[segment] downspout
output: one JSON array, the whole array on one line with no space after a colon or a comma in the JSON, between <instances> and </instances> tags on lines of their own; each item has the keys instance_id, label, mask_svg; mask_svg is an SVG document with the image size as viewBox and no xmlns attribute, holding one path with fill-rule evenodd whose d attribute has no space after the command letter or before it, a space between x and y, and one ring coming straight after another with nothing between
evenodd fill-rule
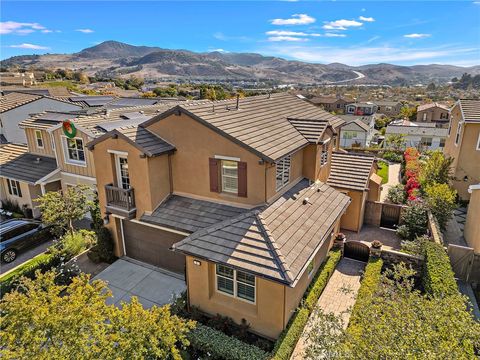
<instances>
[{"instance_id":1,"label":"downspout","mask_svg":"<svg viewBox=\"0 0 480 360\"><path fill-rule=\"evenodd\" d=\"M171 159L171 155L169 152L168 157L168 162L169 174L169 178L170 194L174 193L173 192L173 179L172 166Z\"/></svg>"},{"instance_id":2,"label":"downspout","mask_svg":"<svg viewBox=\"0 0 480 360\"><path fill-rule=\"evenodd\" d=\"M284 285L284 292L283 309L283 330L285 329L287 324L286 323L286 286Z\"/></svg>"}]
</instances>

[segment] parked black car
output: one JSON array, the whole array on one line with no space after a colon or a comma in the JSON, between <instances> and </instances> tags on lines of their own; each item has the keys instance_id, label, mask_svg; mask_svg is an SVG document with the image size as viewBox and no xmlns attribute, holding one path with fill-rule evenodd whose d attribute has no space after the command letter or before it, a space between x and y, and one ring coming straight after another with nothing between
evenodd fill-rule
<instances>
[{"instance_id":1,"label":"parked black car","mask_svg":"<svg viewBox=\"0 0 480 360\"><path fill-rule=\"evenodd\" d=\"M18 253L23 251L31 247L35 246L52 238L51 227L43 224L40 221L27 219L12 219L0 223L0 257L2 261L8 263L16 259Z\"/></svg>"}]
</instances>

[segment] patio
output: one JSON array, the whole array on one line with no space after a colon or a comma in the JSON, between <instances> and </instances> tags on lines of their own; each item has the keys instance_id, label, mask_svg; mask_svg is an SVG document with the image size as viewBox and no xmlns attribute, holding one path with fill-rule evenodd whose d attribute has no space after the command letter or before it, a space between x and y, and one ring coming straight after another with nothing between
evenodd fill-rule
<instances>
[{"instance_id":1,"label":"patio","mask_svg":"<svg viewBox=\"0 0 480 360\"><path fill-rule=\"evenodd\" d=\"M364 225L359 233L351 231L345 230L341 230L346 236L347 241L353 240L362 242L368 245L374 240L378 240L382 242L384 248L388 249L397 250L401 250L401 240L394 230L387 229L373 226L374 225Z\"/></svg>"}]
</instances>

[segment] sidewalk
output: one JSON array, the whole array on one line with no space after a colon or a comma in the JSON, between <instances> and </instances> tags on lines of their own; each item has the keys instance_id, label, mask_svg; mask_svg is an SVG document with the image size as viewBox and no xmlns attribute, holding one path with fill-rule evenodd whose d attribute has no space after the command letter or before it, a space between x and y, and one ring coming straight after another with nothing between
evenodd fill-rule
<instances>
[{"instance_id":1,"label":"sidewalk","mask_svg":"<svg viewBox=\"0 0 480 360\"><path fill-rule=\"evenodd\" d=\"M380 199L381 202L384 202L390 188L400 183L400 164L396 163L390 163L388 171L388 182L382 185L382 189Z\"/></svg>"},{"instance_id":2,"label":"sidewalk","mask_svg":"<svg viewBox=\"0 0 480 360\"><path fill-rule=\"evenodd\" d=\"M352 259L343 258L339 263L319 299L316 306L321 309L326 313L333 313L336 315L341 315L343 319L345 328L348 324L351 310L354 304L360 286L361 276L366 264ZM306 326L301 337L298 342L292 355L290 360L299 360L303 359L305 351L308 345L306 341L309 330L313 325L311 316Z\"/></svg>"}]
</instances>

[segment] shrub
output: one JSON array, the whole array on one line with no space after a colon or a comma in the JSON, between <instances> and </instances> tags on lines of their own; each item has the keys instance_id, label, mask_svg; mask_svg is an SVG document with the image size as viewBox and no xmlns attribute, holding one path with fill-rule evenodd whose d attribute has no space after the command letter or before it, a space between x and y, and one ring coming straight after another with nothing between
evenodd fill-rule
<instances>
[{"instance_id":1,"label":"shrub","mask_svg":"<svg viewBox=\"0 0 480 360\"><path fill-rule=\"evenodd\" d=\"M437 220L439 225L442 230L444 230L456 207L456 198L457 192L449 187L448 183L442 184L434 183L425 187L426 203L430 210Z\"/></svg>"},{"instance_id":2,"label":"shrub","mask_svg":"<svg viewBox=\"0 0 480 360\"><path fill-rule=\"evenodd\" d=\"M276 343L273 352L273 360L289 360L294 349L299 339L302 334L309 317L310 311L305 308L300 308L291 319L288 324L286 330L281 334Z\"/></svg>"},{"instance_id":3,"label":"shrub","mask_svg":"<svg viewBox=\"0 0 480 360\"><path fill-rule=\"evenodd\" d=\"M446 157L441 150L437 150L430 153L427 159L423 165L419 175L419 180L423 187L436 183L443 184L447 184L451 177L451 165L454 158Z\"/></svg>"},{"instance_id":4,"label":"shrub","mask_svg":"<svg viewBox=\"0 0 480 360\"><path fill-rule=\"evenodd\" d=\"M205 358L240 360L261 360L269 358L269 354L266 352L255 346L246 344L240 340L204 325L197 323L196 328L190 331L187 336L191 347L202 354L206 354Z\"/></svg>"},{"instance_id":5,"label":"shrub","mask_svg":"<svg viewBox=\"0 0 480 360\"><path fill-rule=\"evenodd\" d=\"M290 320L285 329L277 340L273 352L275 360L288 360L290 357L299 339L308 320L309 315L313 310L319 298L341 258L341 251L337 249L330 251L328 257L320 267L310 285L304 295L304 301L300 308Z\"/></svg>"},{"instance_id":6,"label":"shrub","mask_svg":"<svg viewBox=\"0 0 480 360\"><path fill-rule=\"evenodd\" d=\"M55 256L59 256L67 261L73 257L79 254L84 251L92 245L95 241L95 233L84 229L76 231L72 234L67 232L57 243L53 248L52 251Z\"/></svg>"},{"instance_id":7,"label":"shrub","mask_svg":"<svg viewBox=\"0 0 480 360\"><path fill-rule=\"evenodd\" d=\"M393 151L387 151L383 154L382 158L388 161L399 163L402 161L402 155Z\"/></svg>"},{"instance_id":8,"label":"shrub","mask_svg":"<svg viewBox=\"0 0 480 360\"><path fill-rule=\"evenodd\" d=\"M410 201L407 207L402 211L401 220L403 225L399 227L397 231L400 236L405 239L409 240L413 240L419 236L426 234L428 226L428 220L427 209L424 203L419 200L414 201Z\"/></svg>"},{"instance_id":9,"label":"shrub","mask_svg":"<svg viewBox=\"0 0 480 360\"><path fill-rule=\"evenodd\" d=\"M430 241L429 237L425 235L423 236L417 237L416 239L412 240L403 241L401 242L401 246L402 252L415 255L423 255L424 243Z\"/></svg>"},{"instance_id":10,"label":"shrub","mask_svg":"<svg viewBox=\"0 0 480 360\"><path fill-rule=\"evenodd\" d=\"M406 200L405 192L404 190L404 186L401 184L397 184L389 189L388 192L386 199L388 203L389 202L395 204L404 204Z\"/></svg>"},{"instance_id":11,"label":"shrub","mask_svg":"<svg viewBox=\"0 0 480 360\"><path fill-rule=\"evenodd\" d=\"M8 199L5 199L1 201L3 210L11 212L15 214L22 214L23 217L23 211L19 205L18 202Z\"/></svg>"},{"instance_id":12,"label":"shrub","mask_svg":"<svg viewBox=\"0 0 480 360\"><path fill-rule=\"evenodd\" d=\"M423 287L426 292L432 296L441 297L458 294L458 288L450 262L449 258L443 247L439 244L430 241L424 243L424 262L422 278Z\"/></svg>"},{"instance_id":13,"label":"shrub","mask_svg":"<svg viewBox=\"0 0 480 360\"><path fill-rule=\"evenodd\" d=\"M108 263L112 263L116 258L113 251L114 247L112 236L109 229L102 227L96 230L97 242L90 250L87 255L89 259L96 263L104 262Z\"/></svg>"}]
</instances>

